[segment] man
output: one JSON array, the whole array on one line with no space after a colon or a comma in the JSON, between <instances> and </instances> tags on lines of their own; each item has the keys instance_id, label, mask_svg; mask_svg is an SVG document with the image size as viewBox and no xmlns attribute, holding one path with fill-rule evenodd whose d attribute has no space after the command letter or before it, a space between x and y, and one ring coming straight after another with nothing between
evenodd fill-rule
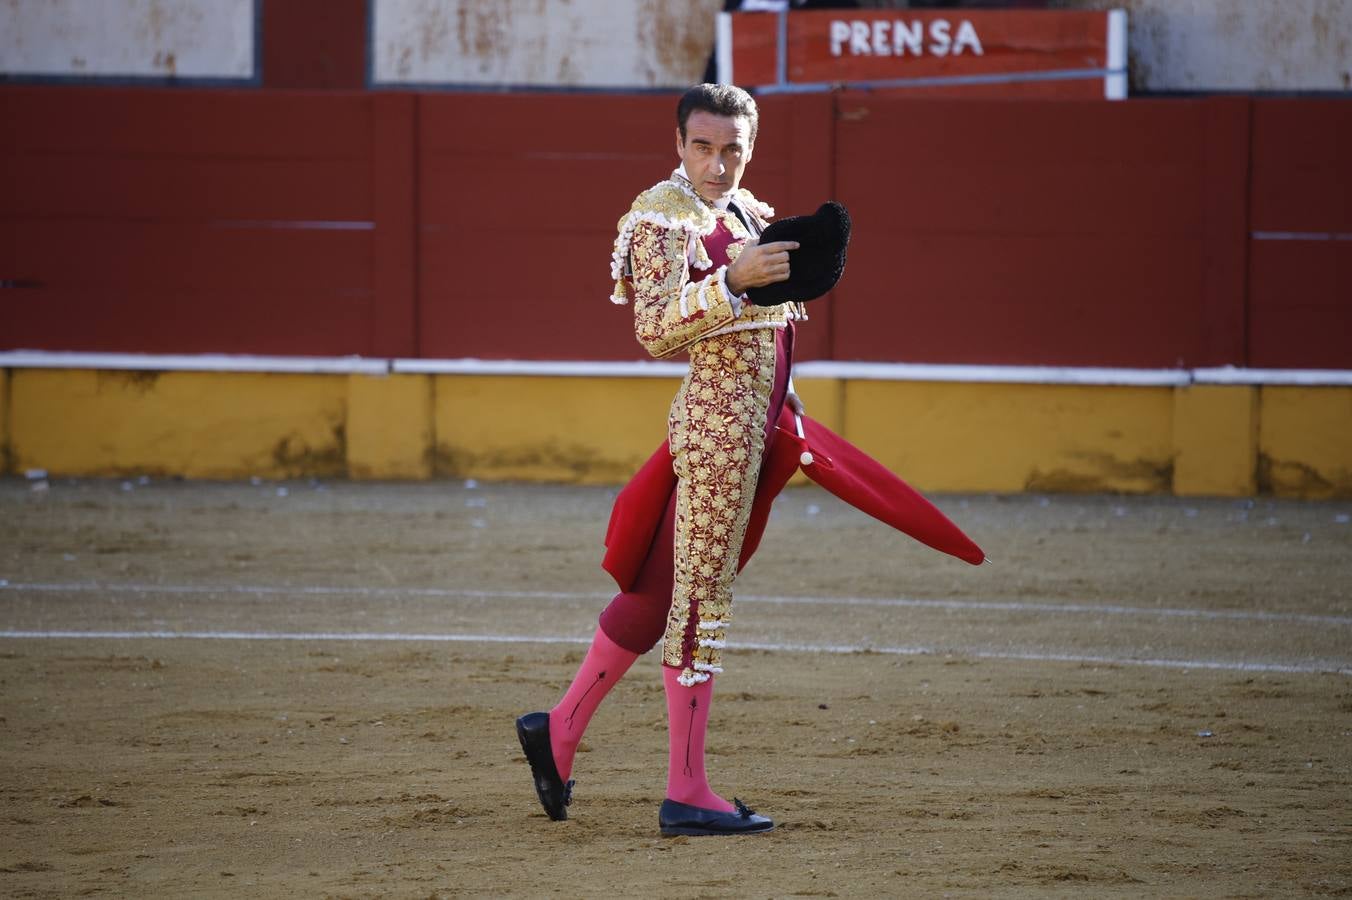
<instances>
[{"instance_id":1,"label":"man","mask_svg":"<svg viewBox=\"0 0 1352 900\"><path fill-rule=\"evenodd\" d=\"M774 822L714 793L704 770L704 744L712 692L731 615L731 594L764 455L783 404L802 410L789 388L794 321L804 317L800 303L761 306L748 302L746 292L788 280L794 240L759 244L757 237L774 211L739 186L757 138L758 112L753 98L737 87L701 84L684 93L677 106L676 150L682 164L667 179L639 195L620 223L612 261L615 304L633 303L637 339L658 359L688 352L691 364L669 412L668 442L677 484L638 576L604 610L590 650L563 699L549 712L530 713L517 721L518 735L531 766L539 799L551 819L566 819L574 754L593 712L634 661L660 641L669 721L669 765L666 797L658 813L664 835L740 834L770 830Z\"/></svg>"}]
</instances>

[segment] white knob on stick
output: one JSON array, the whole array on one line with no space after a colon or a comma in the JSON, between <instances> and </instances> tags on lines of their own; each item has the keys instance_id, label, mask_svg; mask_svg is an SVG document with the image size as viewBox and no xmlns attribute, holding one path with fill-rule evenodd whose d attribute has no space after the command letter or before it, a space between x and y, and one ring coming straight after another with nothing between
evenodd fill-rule
<instances>
[{"instance_id":1,"label":"white knob on stick","mask_svg":"<svg viewBox=\"0 0 1352 900\"><path fill-rule=\"evenodd\" d=\"M814 460L813 454L806 450L800 454L800 463L804 466L811 465ZM805 440L805 436L801 418L796 412L794 415L797 434L799 438Z\"/></svg>"}]
</instances>

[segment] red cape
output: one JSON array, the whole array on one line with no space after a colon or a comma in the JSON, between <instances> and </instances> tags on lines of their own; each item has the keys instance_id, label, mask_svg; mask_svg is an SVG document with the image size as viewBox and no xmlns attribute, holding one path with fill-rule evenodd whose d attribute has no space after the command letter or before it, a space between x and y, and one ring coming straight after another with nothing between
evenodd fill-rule
<instances>
[{"instance_id":1,"label":"red cape","mask_svg":"<svg viewBox=\"0 0 1352 900\"><path fill-rule=\"evenodd\" d=\"M802 467L808 477L843 500L929 546L975 565L985 561L984 552L937 508L893 473L838 435L804 415L802 419L806 438L797 437L792 411L785 407L777 424L778 433L761 472L739 561L739 571L746 565L761 541L773 501L800 465L803 451L811 451L815 461ZM613 576L622 592L631 589L648 552L677 482L667 442L663 443L617 496L608 527L602 568Z\"/></svg>"}]
</instances>

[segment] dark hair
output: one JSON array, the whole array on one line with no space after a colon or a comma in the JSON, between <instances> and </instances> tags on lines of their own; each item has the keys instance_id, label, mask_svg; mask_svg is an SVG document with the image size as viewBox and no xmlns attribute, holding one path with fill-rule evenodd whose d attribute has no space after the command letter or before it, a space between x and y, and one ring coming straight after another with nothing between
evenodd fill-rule
<instances>
[{"instance_id":1,"label":"dark hair","mask_svg":"<svg viewBox=\"0 0 1352 900\"><path fill-rule=\"evenodd\" d=\"M758 128L758 110L754 99L744 90L736 86L705 83L692 87L683 94L677 106L677 122L682 141L686 139L686 126L690 114L695 111L704 111L717 115L730 117L743 116L749 120L750 129L749 140L754 143Z\"/></svg>"}]
</instances>

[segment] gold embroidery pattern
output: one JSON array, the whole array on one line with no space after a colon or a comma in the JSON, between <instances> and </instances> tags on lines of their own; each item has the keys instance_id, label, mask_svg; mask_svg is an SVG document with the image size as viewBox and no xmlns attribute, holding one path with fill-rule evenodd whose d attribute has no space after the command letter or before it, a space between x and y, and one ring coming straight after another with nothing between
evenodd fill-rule
<instances>
[{"instance_id":1,"label":"gold embroidery pattern","mask_svg":"<svg viewBox=\"0 0 1352 900\"><path fill-rule=\"evenodd\" d=\"M720 217L737 239L727 249L734 260L752 234L733 213L718 210L676 174L640 195L619 225L612 260L615 303L634 303L636 337L658 359L689 349L691 366L673 404L668 425L673 467L678 476L673 591L663 649L664 662L682 669L679 680L688 687L717 673L731 612L731 590L753 501L763 450L763 434L776 366L774 330L797 316L796 303L765 308L743 303L740 318L734 313L724 280L726 269L715 270L700 281L690 282L690 269L709 270L713 265L702 240L714 232ZM743 190L737 200L762 225L775 211Z\"/></svg>"},{"instance_id":2,"label":"gold embroidery pattern","mask_svg":"<svg viewBox=\"0 0 1352 900\"><path fill-rule=\"evenodd\" d=\"M615 283L611 298L613 303L624 304L631 300L630 289L624 278L632 240L640 223L646 222L664 228L682 231L687 239L687 246L694 254L688 261L705 270L712 266L700 239L712 233L716 228L715 207L701 197L686 180L674 172L670 178L641 193L633 202L630 209L617 223L617 236L612 251L611 276ZM775 215L773 208L755 198L749 191L739 188L738 199L742 206L763 221Z\"/></svg>"},{"instance_id":3,"label":"gold embroidery pattern","mask_svg":"<svg viewBox=\"0 0 1352 900\"><path fill-rule=\"evenodd\" d=\"M749 191L744 188L738 188L737 195L739 205L761 221L762 231L766 221L774 217L775 211L773 207L759 200Z\"/></svg>"},{"instance_id":4,"label":"gold embroidery pattern","mask_svg":"<svg viewBox=\"0 0 1352 900\"><path fill-rule=\"evenodd\" d=\"M717 210L716 213L735 238L733 245L738 247L737 253L739 253L745 241L751 237L751 233L737 215L728 210ZM736 258L729 252L730 259Z\"/></svg>"},{"instance_id":5,"label":"gold embroidery pattern","mask_svg":"<svg viewBox=\"0 0 1352 900\"><path fill-rule=\"evenodd\" d=\"M640 343L655 357L664 358L675 354L711 332L733 323L736 317L717 272L696 283L690 283L685 251L685 236L681 231L643 222L637 226L630 248L633 270L635 332Z\"/></svg>"},{"instance_id":6,"label":"gold embroidery pattern","mask_svg":"<svg viewBox=\"0 0 1352 900\"><path fill-rule=\"evenodd\" d=\"M682 669L682 683L692 684L722 670L719 665L732 603L731 589L755 492L763 448L763 434L775 371L775 341L773 331L764 327L708 338L691 347L690 370L673 405L669 427L671 448L678 477L673 601L664 640L663 662Z\"/></svg>"}]
</instances>

